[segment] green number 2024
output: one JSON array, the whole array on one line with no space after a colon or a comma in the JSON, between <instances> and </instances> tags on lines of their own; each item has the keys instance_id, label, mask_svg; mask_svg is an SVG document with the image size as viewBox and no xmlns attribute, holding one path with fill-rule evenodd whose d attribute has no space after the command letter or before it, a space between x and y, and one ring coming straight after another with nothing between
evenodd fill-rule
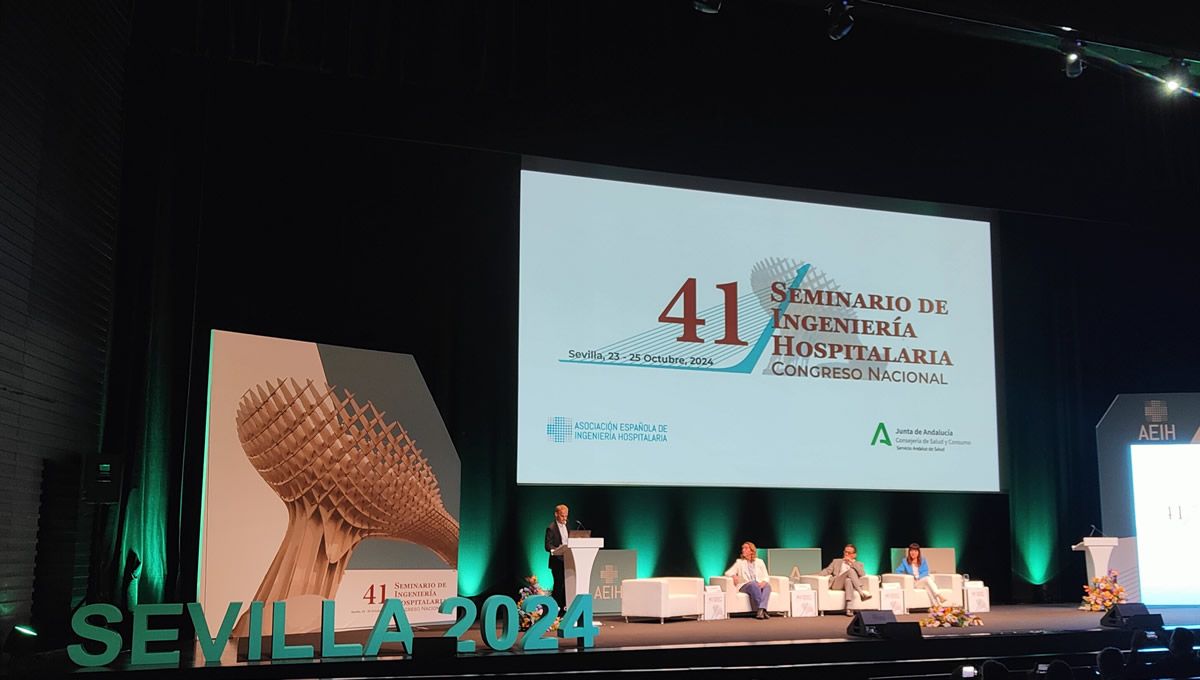
<instances>
[{"instance_id":1,"label":"green number 2024","mask_svg":"<svg viewBox=\"0 0 1200 680\"><path fill-rule=\"evenodd\" d=\"M483 641L488 648L499 651L510 650L518 639L518 605L510 596L494 595L484 601L480 622ZM520 649L525 650L557 649L558 643L553 637L544 637L559 614L558 604L550 596L538 595L525 598L523 608L529 614L543 607L547 610L531 626L521 638ZM570 604L560 623L559 636L565 638L576 638L584 648L592 648L599 629L592 622L592 596L580 593ZM446 632L445 637L457 638L457 652L462 653L475 652L475 641L460 638L474 623L479 613L473 601L462 597L453 597L444 601L439 608L440 613L449 614L462 609L462 614Z\"/></svg>"}]
</instances>

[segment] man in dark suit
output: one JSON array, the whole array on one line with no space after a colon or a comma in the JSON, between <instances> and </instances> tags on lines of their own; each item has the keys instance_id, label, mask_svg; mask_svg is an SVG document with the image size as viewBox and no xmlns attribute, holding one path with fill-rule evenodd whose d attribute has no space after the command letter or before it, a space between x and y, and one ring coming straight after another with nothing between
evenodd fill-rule
<instances>
[{"instance_id":1,"label":"man in dark suit","mask_svg":"<svg viewBox=\"0 0 1200 680\"><path fill-rule=\"evenodd\" d=\"M568 532L567 527L567 521L569 510L568 506L562 504L555 506L554 521L550 523L546 530L545 537L545 549L549 554L548 563L553 579L552 596L562 610L566 609L564 558L559 548L567 543Z\"/></svg>"}]
</instances>

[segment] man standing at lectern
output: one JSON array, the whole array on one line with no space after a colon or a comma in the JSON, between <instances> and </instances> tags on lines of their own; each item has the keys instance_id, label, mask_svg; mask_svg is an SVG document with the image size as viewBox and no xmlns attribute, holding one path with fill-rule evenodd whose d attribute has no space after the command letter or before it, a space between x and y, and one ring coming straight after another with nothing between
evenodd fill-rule
<instances>
[{"instance_id":1,"label":"man standing at lectern","mask_svg":"<svg viewBox=\"0 0 1200 680\"><path fill-rule=\"evenodd\" d=\"M545 549L549 553L548 565L551 570L553 580L552 597L558 604L561 610L565 610L565 564L563 555L557 550L567 543L568 535L567 523L569 508L564 504L560 504L555 507L554 521L550 523L546 530L545 537Z\"/></svg>"}]
</instances>

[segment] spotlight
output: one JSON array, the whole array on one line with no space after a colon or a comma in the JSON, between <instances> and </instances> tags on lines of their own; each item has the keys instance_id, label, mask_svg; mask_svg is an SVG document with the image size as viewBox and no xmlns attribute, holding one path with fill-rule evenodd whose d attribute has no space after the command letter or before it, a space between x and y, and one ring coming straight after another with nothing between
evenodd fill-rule
<instances>
[{"instance_id":1,"label":"spotlight","mask_svg":"<svg viewBox=\"0 0 1200 680\"><path fill-rule=\"evenodd\" d=\"M698 11L707 14L716 14L720 11L722 0L693 0L693 8Z\"/></svg>"},{"instance_id":2,"label":"spotlight","mask_svg":"<svg viewBox=\"0 0 1200 680\"><path fill-rule=\"evenodd\" d=\"M1163 76L1164 87L1168 93L1173 94L1188 85L1189 77L1189 71L1186 62L1182 59L1169 61Z\"/></svg>"},{"instance_id":3,"label":"spotlight","mask_svg":"<svg viewBox=\"0 0 1200 680\"><path fill-rule=\"evenodd\" d=\"M9 633L3 645L3 651L15 659L27 657L35 651L38 635L35 629L30 625L15 625Z\"/></svg>"},{"instance_id":4,"label":"spotlight","mask_svg":"<svg viewBox=\"0 0 1200 680\"><path fill-rule=\"evenodd\" d=\"M1078 40L1065 40L1060 47L1065 59L1064 72L1067 78L1073 79L1079 77L1082 73L1085 67L1085 61L1083 57L1084 47L1082 42Z\"/></svg>"},{"instance_id":5,"label":"spotlight","mask_svg":"<svg viewBox=\"0 0 1200 680\"><path fill-rule=\"evenodd\" d=\"M849 0L836 0L827 6L825 11L829 16L828 35L830 39L836 41L842 39L853 29L854 19L851 13L853 6Z\"/></svg>"}]
</instances>

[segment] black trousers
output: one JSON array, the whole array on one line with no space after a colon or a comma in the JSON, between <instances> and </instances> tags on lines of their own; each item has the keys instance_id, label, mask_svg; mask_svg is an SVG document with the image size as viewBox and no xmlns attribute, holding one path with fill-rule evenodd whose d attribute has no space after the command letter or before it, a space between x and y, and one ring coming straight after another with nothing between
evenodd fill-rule
<instances>
[{"instance_id":1,"label":"black trousers","mask_svg":"<svg viewBox=\"0 0 1200 680\"><path fill-rule=\"evenodd\" d=\"M551 597L558 603L560 610L565 610L566 606L565 583L565 564L563 558L551 558L549 563L551 570L553 581Z\"/></svg>"}]
</instances>

